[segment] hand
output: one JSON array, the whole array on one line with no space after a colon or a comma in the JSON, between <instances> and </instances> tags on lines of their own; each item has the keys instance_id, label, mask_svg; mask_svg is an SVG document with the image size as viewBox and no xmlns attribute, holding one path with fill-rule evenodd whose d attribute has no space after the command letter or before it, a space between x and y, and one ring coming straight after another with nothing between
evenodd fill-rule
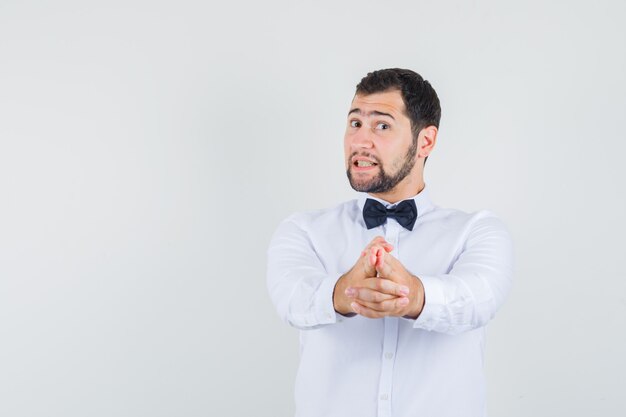
<instances>
[{"instance_id":1,"label":"hand","mask_svg":"<svg viewBox=\"0 0 626 417\"><path fill-rule=\"evenodd\" d=\"M366 280L374 278L377 274L376 265L381 265L383 254L392 251L394 247L379 236L372 240L361 253L361 255L354 265L349 271L339 278L335 286L333 297L333 302L335 310L340 314L347 315L354 312L350 305L353 300L347 296L346 289L365 285ZM393 295L383 294L379 297L386 299L394 298ZM372 285L371 283L366 285Z\"/></svg>"},{"instance_id":2,"label":"hand","mask_svg":"<svg viewBox=\"0 0 626 417\"><path fill-rule=\"evenodd\" d=\"M355 288L347 288L346 295L354 301L350 305L353 311L366 317L373 318L379 318L387 316L395 316L416 319L422 311L424 303L424 289L420 280L408 272L400 262L387 251L377 251L375 267L378 277L363 280L365 285Z\"/></svg>"}]
</instances>

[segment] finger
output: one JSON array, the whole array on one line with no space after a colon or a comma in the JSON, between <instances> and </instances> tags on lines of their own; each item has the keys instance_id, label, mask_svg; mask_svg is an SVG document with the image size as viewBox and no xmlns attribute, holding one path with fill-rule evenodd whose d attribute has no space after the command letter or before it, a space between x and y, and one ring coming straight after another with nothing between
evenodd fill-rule
<instances>
[{"instance_id":1,"label":"finger","mask_svg":"<svg viewBox=\"0 0 626 417\"><path fill-rule=\"evenodd\" d=\"M393 299L384 301L380 303L380 308L382 311L397 312L403 311L409 304L410 301L408 297L404 296L400 297L397 297Z\"/></svg>"},{"instance_id":2,"label":"finger","mask_svg":"<svg viewBox=\"0 0 626 417\"><path fill-rule=\"evenodd\" d=\"M372 277L376 276L376 270L375 266L370 263L369 255L361 259L362 264L363 263L364 272L366 277Z\"/></svg>"},{"instance_id":3,"label":"finger","mask_svg":"<svg viewBox=\"0 0 626 417\"><path fill-rule=\"evenodd\" d=\"M374 268L375 268L378 262L378 259L383 256L383 255L386 251L385 250L382 246L378 245L372 245L367 251L368 261L370 265Z\"/></svg>"},{"instance_id":4,"label":"finger","mask_svg":"<svg viewBox=\"0 0 626 417\"><path fill-rule=\"evenodd\" d=\"M375 267L377 263L377 259L379 255L378 255L381 250L382 250L380 246L372 246L374 247L370 248L370 256L369 261L371 266Z\"/></svg>"},{"instance_id":5,"label":"finger","mask_svg":"<svg viewBox=\"0 0 626 417\"><path fill-rule=\"evenodd\" d=\"M375 266L378 268L379 267L383 264L386 253L385 251L381 250L376 252L378 253L377 254Z\"/></svg>"},{"instance_id":6,"label":"finger","mask_svg":"<svg viewBox=\"0 0 626 417\"><path fill-rule=\"evenodd\" d=\"M360 287L358 288L348 288L346 291L346 295L351 298L353 298L357 301L375 302L378 303L387 300L392 299L397 297L394 295L383 293L367 288Z\"/></svg>"},{"instance_id":7,"label":"finger","mask_svg":"<svg viewBox=\"0 0 626 417\"><path fill-rule=\"evenodd\" d=\"M385 317L385 313L378 312L360 304L356 302L352 302L354 303L351 303L351 307L355 313L356 313L368 318L380 318Z\"/></svg>"},{"instance_id":8,"label":"finger","mask_svg":"<svg viewBox=\"0 0 626 417\"><path fill-rule=\"evenodd\" d=\"M386 241L384 237L379 235L373 238L368 245L378 244L383 243L387 242Z\"/></svg>"},{"instance_id":9,"label":"finger","mask_svg":"<svg viewBox=\"0 0 626 417\"><path fill-rule=\"evenodd\" d=\"M359 304L372 310L381 313L386 313L390 314L395 315L402 311L407 307L409 303L409 299L406 297L395 297L391 299L380 302L371 302L359 300L354 300Z\"/></svg>"},{"instance_id":10,"label":"finger","mask_svg":"<svg viewBox=\"0 0 626 417\"><path fill-rule=\"evenodd\" d=\"M381 265L376 267L378 275L396 282L400 283L404 283L406 278L406 271L403 265L399 262L397 258L390 254L385 254L383 261L384 261Z\"/></svg>"},{"instance_id":11,"label":"finger","mask_svg":"<svg viewBox=\"0 0 626 417\"><path fill-rule=\"evenodd\" d=\"M380 236L378 236L368 243L364 249L364 251L369 252L369 249L374 246L387 244L386 243L386 241Z\"/></svg>"},{"instance_id":12,"label":"finger","mask_svg":"<svg viewBox=\"0 0 626 417\"><path fill-rule=\"evenodd\" d=\"M396 281L394 280L398 277L395 277L394 270L390 263L391 259L389 254L388 256L382 257L380 261L375 266L377 272L379 276Z\"/></svg>"},{"instance_id":13,"label":"finger","mask_svg":"<svg viewBox=\"0 0 626 417\"><path fill-rule=\"evenodd\" d=\"M395 297L391 299L380 302L370 302L358 300L357 301L359 304L372 310L381 313L386 313L389 315L400 315L400 312L404 311L410 302L409 297Z\"/></svg>"},{"instance_id":14,"label":"finger","mask_svg":"<svg viewBox=\"0 0 626 417\"><path fill-rule=\"evenodd\" d=\"M385 240L382 236L377 236L365 247L365 251L369 250L372 246L377 245L381 246L382 247L388 252L392 251L393 249L393 245L392 245Z\"/></svg>"},{"instance_id":15,"label":"finger","mask_svg":"<svg viewBox=\"0 0 626 417\"><path fill-rule=\"evenodd\" d=\"M368 309L374 312L379 313L388 313L390 312L384 310L379 303L368 302L359 300L355 300L354 302L355 302L360 306Z\"/></svg>"},{"instance_id":16,"label":"finger","mask_svg":"<svg viewBox=\"0 0 626 417\"><path fill-rule=\"evenodd\" d=\"M406 286L385 278L380 278L376 277L374 278L368 278L363 281L363 286L365 287L379 292L396 296L405 296L409 294L409 288Z\"/></svg>"}]
</instances>

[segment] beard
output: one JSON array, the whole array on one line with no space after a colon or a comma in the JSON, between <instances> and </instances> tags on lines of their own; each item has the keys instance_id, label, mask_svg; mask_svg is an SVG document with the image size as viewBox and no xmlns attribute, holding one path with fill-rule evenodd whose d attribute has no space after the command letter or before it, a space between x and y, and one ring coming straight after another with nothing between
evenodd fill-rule
<instances>
[{"instance_id":1,"label":"beard","mask_svg":"<svg viewBox=\"0 0 626 417\"><path fill-rule=\"evenodd\" d=\"M379 171L375 177L365 181L357 181L353 176L351 170L352 165L349 161L357 154L356 152L351 155L348 162L349 167L346 172L348 178L351 186L356 191L370 193L384 193L390 191L411 172L416 162L417 138L414 138L411 145L403 159L393 164L399 167L394 175L392 175L386 172L382 163L376 158L369 154L363 155L375 160L378 165Z\"/></svg>"}]
</instances>

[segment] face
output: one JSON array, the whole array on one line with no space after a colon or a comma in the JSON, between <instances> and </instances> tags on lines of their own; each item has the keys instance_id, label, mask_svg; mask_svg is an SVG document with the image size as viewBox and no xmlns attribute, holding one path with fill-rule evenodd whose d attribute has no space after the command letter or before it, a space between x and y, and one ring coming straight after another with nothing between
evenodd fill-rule
<instances>
[{"instance_id":1,"label":"face","mask_svg":"<svg viewBox=\"0 0 626 417\"><path fill-rule=\"evenodd\" d=\"M416 162L417 140L413 139L410 120L406 114L404 103L400 91L395 90L363 96L356 95L351 104L344 141L344 148L346 160L347 175L351 185L356 191L371 193L385 193L393 191L399 184L405 181L414 168Z\"/></svg>"}]
</instances>

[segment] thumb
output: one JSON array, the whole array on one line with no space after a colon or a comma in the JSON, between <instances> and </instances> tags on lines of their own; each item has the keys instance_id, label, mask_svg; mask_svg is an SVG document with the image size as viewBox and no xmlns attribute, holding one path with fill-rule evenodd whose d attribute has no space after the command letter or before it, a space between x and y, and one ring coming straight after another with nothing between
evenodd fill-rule
<instances>
[{"instance_id":1,"label":"thumb","mask_svg":"<svg viewBox=\"0 0 626 417\"><path fill-rule=\"evenodd\" d=\"M375 262L372 262L372 259L376 259L375 255L372 256L371 251L364 251L362 254L361 261L363 265L364 271L366 277L372 277L376 275L376 269Z\"/></svg>"},{"instance_id":2,"label":"thumb","mask_svg":"<svg viewBox=\"0 0 626 417\"><path fill-rule=\"evenodd\" d=\"M385 255L381 256L379 260L376 265L376 271L379 277L384 277L392 280L392 276L393 270L389 262L389 256L385 254Z\"/></svg>"}]
</instances>

